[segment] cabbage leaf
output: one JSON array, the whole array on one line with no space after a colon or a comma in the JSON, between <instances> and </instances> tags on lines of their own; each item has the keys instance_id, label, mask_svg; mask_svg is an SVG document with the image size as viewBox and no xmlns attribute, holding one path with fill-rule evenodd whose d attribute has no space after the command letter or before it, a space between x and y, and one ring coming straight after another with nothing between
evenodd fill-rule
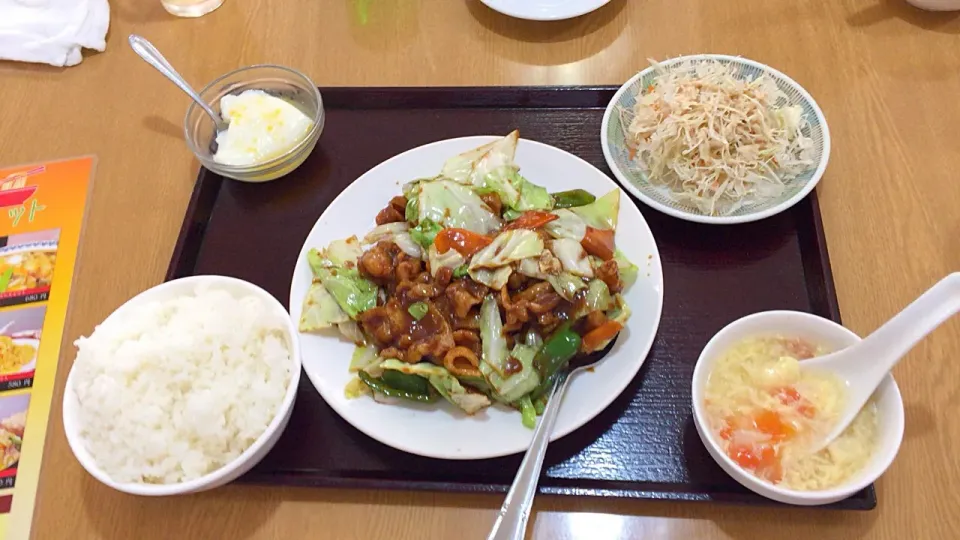
<instances>
[{"instance_id":1,"label":"cabbage leaf","mask_svg":"<svg viewBox=\"0 0 960 540\"><path fill-rule=\"evenodd\" d=\"M582 241L586 233L586 229L587 225L583 218L569 209L560 209L553 212L559 218L546 224L544 227L548 234L555 238L560 239L565 238L574 240L578 242Z\"/></svg>"},{"instance_id":2,"label":"cabbage leaf","mask_svg":"<svg viewBox=\"0 0 960 540\"><path fill-rule=\"evenodd\" d=\"M380 361L376 348L372 347L366 347L356 346L348 368L349 372L354 373L365 369L371 365Z\"/></svg>"},{"instance_id":3,"label":"cabbage leaf","mask_svg":"<svg viewBox=\"0 0 960 540\"><path fill-rule=\"evenodd\" d=\"M557 293L566 300L574 303L576 294L587 286L581 278L567 272L563 272L558 275L549 275L545 278L552 286Z\"/></svg>"},{"instance_id":4,"label":"cabbage leaf","mask_svg":"<svg viewBox=\"0 0 960 540\"><path fill-rule=\"evenodd\" d=\"M375 244L381 241L390 241L397 245L406 255L415 258L423 258L423 252L419 244L414 241L409 232L410 226L405 222L397 222L377 226L366 235L363 240L363 244Z\"/></svg>"},{"instance_id":5,"label":"cabbage leaf","mask_svg":"<svg viewBox=\"0 0 960 540\"><path fill-rule=\"evenodd\" d=\"M409 233L412 240L424 248L428 248L432 245L436 235L442 230L442 226L429 219L423 219L418 223L416 227L409 229Z\"/></svg>"},{"instance_id":6,"label":"cabbage leaf","mask_svg":"<svg viewBox=\"0 0 960 540\"><path fill-rule=\"evenodd\" d=\"M534 210L550 210L553 206L553 200L545 188L535 185L520 175L514 160L520 132L515 131L495 141L450 158L444 165L440 175L464 185L469 185L479 192L494 192L508 209L515 211Z\"/></svg>"},{"instance_id":7,"label":"cabbage leaf","mask_svg":"<svg viewBox=\"0 0 960 540\"><path fill-rule=\"evenodd\" d=\"M422 362L415 364L410 364L393 359L387 359L380 366L386 370L394 370L413 375L417 375L428 379L431 385L447 400L468 414L473 414L491 404L489 398L482 394L468 391L451 373L444 368L428 362Z\"/></svg>"},{"instance_id":8,"label":"cabbage leaf","mask_svg":"<svg viewBox=\"0 0 960 540\"><path fill-rule=\"evenodd\" d=\"M449 249L444 253L440 254L435 245L430 245L427 252L432 276L436 276L440 268L445 267L451 268L455 275L457 269L464 265L466 261L464 256L454 249Z\"/></svg>"},{"instance_id":9,"label":"cabbage leaf","mask_svg":"<svg viewBox=\"0 0 960 540\"><path fill-rule=\"evenodd\" d=\"M617 249L614 254L614 259L617 263L620 280L624 289L625 289L632 285L636 281L639 270L637 266L628 260L623 252Z\"/></svg>"},{"instance_id":10,"label":"cabbage leaf","mask_svg":"<svg viewBox=\"0 0 960 540\"><path fill-rule=\"evenodd\" d=\"M549 210L553 208L553 199L545 188L532 183L520 175L516 167L504 167L487 174L477 188L481 191L491 191L497 194L512 216L516 213L521 213L528 210Z\"/></svg>"},{"instance_id":11,"label":"cabbage leaf","mask_svg":"<svg viewBox=\"0 0 960 540\"><path fill-rule=\"evenodd\" d=\"M587 225L599 229L616 229L618 220L620 201L620 188L615 188L603 196L598 198L592 203L582 206L571 208L571 211L582 218Z\"/></svg>"},{"instance_id":12,"label":"cabbage leaf","mask_svg":"<svg viewBox=\"0 0 960 540\"><path fill-rule=\"evenodd\" d=\"M545 247L543 241L535 231L524 229L513 229L501 233L488 245L473 255L469 267L471 271L480 268L496 268L531 257L539 256Z\"/></svg>"},{"instance_id":13,"label":"cabbage leaf","mask_svg":"<svg viewBox=\"0 0 960 540\"><path fill-rule=\"evenodd\" d=\"M320 269L319 278L325 288L333 297L342 310L352 319L356 318L358 314L376 306L378 288L374 283L361 277L356 268L346 268L333 265Z\"/></svg>"},{"instance_id":14,"label":"cabbage leaf","mask_svg":"<svg viewBox=\"0 0 960 540\"><path fill-rule=\"evenodd\" d=\"M450 180L421 181L418 186L418 206L420 223L427 219L442 227L462 228L484 235L501 228L500 220L475 192L470 188Z\"/></svg>"},{"instance_id":15,"label":"cabbage leaf","mask_svg":"<svg viewBox=\"0 0 960 540\"><path fill-rule=\"evenodd\" d=\"M567 238L562 238L550 241L550 249L553 253L560 261L564 270L574 275L580 276L588 278L592 278L594 274L588 255L579 241Z\"/></svg>"},{"instance_id":16,"label":"cabbage leaf","mask_svg":"<svg viewBox=\"0 0 960 540\"><path fill-rule=\"evenodd\" d=\"M310 287L304 299L301 316L299 320L299 331L304 332L311 332L332 327L336 324L345 322L350 320L348 316L340 307L334 298L320 282L315 281Z\"/></svg>"},{"instance_id":17,"label":"cabbage leaf","mask_svg":"<svg viewBox=\"0 0 960 540\"><path fill-rule=\"evenodd\" d=\"M504 266L494 270L483 268L468 271L471 278L475 281L483 284L492 289L499 289L507 285L509 278L513 271L510 266Z\"/></svg>"},{"instance_id":18,"label":"cabbage leaf","mask_svg":"<svg viewBox=\"0 0 960 540\"><path fill-rule=\"evenodd\" d=\"M612 307L614 303L608 287L605 282L599 279L594 279L589 284L585 299L585 307L588 313L594 311L606 311Z\"/></svg>"},{"instance_id":19,"label":"cabbage leaf","mask_svg":"<svg viewBox=\"0 0 960 540\"><path fill-rule=\"evenodd\" d=\"M462 184L471 185L478 188L483 187L484 180L488 174L504 167L512 167L519 138L519 131L515 130L509 134L492 142L468 151L447 160L441 171L441 175Z\"/></svg>"},{"instance_id":20,"label":"cabbage leaf","mask_svg":"<svg viewBox=\"0 0 960 540\"><path fill-rule=\"evenodd\" d=\"M357 264L359 259L363 252L361 244L355 235L343 240L336 240L330 243L326 250L322 254L323 258L327 260L334 266L348 266L347 263Z\"/></svg>"},{"instance_id":21,"label":"cabbage leaf","mask_svg":"<svg viewBox=\"0 0 960 540\"><path fill-rule=\"evenodd\" d=\"M533 363L537 350L532 347L522 344L516 344L510 355L520 363L522 367L521 371L503 378L498 384L492 385L504 402L513 403L539 386L540 382L540 377Z\"/></svg>"},{"instance_id":22,"label":"cabbage leaf","mask_svg":"<svg viewBox=\"0 0 960 540\"><path fill-rule=\"evenodd\" d=\"M508 359L508 351L506 339L502 332L503 326L497 302L493 295L487 295L481 305L480 318L480 326L482 357L480 364L480 370L491 384L496 387L487 375L491 370L502 377L506 368L506 363Z\"/></svg>"},{"instance_id":23,"label":"cabbage leaf","mask_svg":"<svg viewBox=\"0 0 960 540\"><path fill-rule=\"evenodd\" d=\"M325 250L309 249L307 256L308 262L315 277L314 283L319 281L336 302L340 309L351 319L355 319L358 314L375 306L379 288L372 282L361 277L356 267L362 252L360 242L355 235L345 240L334 240ZM318 311L310 311L308 325L323 325L327 317L332 317L329 323L342 323L326 302L322 294L314 289L308 291L303 313L307 315L307 301L312 309L316 303Z\"/></svg>"}]
</instances>

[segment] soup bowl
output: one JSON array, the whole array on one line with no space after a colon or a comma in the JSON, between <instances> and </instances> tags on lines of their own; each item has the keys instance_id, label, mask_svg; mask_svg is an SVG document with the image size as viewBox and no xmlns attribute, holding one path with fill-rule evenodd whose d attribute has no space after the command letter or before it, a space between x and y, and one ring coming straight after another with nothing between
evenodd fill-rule
<instances>
[{"instance_id":1,"label":"soup bowl","mask_svg":"<svg viewBox=\"0 0 960 540\"><path fill-rule=\"evenodd\" d=\"M696 364L692 382L693 409L696 429L704 445L721 468L746 488L769 499L789 504L809 506L828 504L844 499L867 487L884 473L897 455L904 433L904 408L901 395L892 375L888 374L874 394L873 399L877 407L878 430L875 449L866 464L842 484L824 490L802 491L776 485L757 477L734 462L725 452L710 428L710 424L704 404L704 396L708 379L718 360L737 343L752 337L778 336L804 339L831 351L841 350L858 342L861 338L851 331L832 321L808 313L788 311L770 311L753 314L735 321L721 330L707 343Z\"/></svg>"}]
</instances>

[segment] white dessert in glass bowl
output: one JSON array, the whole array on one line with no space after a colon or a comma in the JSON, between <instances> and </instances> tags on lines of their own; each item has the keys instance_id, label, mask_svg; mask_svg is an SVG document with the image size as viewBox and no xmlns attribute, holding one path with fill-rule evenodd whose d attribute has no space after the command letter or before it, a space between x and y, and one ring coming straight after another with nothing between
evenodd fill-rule
<instances>
[{"instance_id":1,"label":"white dessert in glass bowl","mask_svg":"<svg viewBox=\"0 0 960 540\"><path fill-rule=\"evenodd\" d=\"M216 135L217 150L213 157L214 161L225 165L242 166L254 165L265 162L285 154L307 137L314 123L310 117L290 102L261 90L249 89L235 95L231 94L223 96L220 102L221 113L229 128Z\"/></svg>"}]
</instances>

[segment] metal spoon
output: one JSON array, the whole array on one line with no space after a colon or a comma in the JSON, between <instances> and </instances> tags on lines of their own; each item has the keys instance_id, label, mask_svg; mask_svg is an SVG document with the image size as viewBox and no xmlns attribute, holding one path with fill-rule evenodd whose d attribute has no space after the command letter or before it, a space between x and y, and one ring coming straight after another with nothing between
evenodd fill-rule
<instances>
[{"instance_id":1,"label":"metal spoon","mask_svg":"<svg viewBox=\"0 0 960 540\"><path fill-rule=\"evenodd\" d=\"M140 57L175 84L198 104L215 124L217 132L227 130L227 124L199 95L169 63L161 53L146 39L138 35L131 34L128 39L131 47Z\"/></svg>"},{"instance_id":2,"label":"metal spoon","mask_svg":"<svg viewBox=\"0 0 960 540\"><path fill-rule=\"evenodd\" d=\"M616 338L604 349L589 355L572 359L566 368L560 371L556 381L549 394L547 404L535 430L531 442L487 540L523 540L536 491L546 451L557 415L571 376L576 374L600 362L613 347L616 341Z\"/></svg>"},{"instance_id":3,"label":"metal spoon","mask_svg":"<svg viewBox=\"0 0 960 540\"><path fill-rule=\"evenodd\" d=\"M848 427L888 373L915 345L931 332L960 311L960 271L949 275L940 281L882 326L857 344L834 353L802 361L801 368L833 373L845 384L848 393L843 410L833 429L811 449L818 451L828 445Z\"/></svg>"}]
</instances>

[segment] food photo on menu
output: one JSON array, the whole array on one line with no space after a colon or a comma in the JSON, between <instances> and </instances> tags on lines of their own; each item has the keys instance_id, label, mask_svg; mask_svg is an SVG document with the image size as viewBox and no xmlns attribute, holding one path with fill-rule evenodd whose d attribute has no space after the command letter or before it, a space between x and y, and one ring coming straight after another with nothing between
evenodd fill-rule
<instances>
[{"instance_id":1,"label":"food photo on menu","mask_svg":"<svg viewBox=\"0 0 960 540\"><path fill-rule=\"evenodd\" d=\"M0 397L0 489L14 487L26 424L27 412L30 401L30 394L21 394L19 395Z\"/></svg>"},{"instance_id":2,"label":"food photo on menu","mask_svg":"<svg viewBox=\"0 0 960 540\"><path fill-rule=\"evenodd\" d=\"M0 391L32 386L40 345L40 340L47 307L43 305L37 306L32 305L8 308L0 312Z\"/></svg>"},{"instance_id":3,"label":"food photo on menu","mask_svg":"<svg viewBox=\"0 0 960 540\"><path fill-rule=\"evenodd\" d=\"M960 479L957 381L960 377L960 274L956 252L960 107L960 0L849 0L844 2L731 0L433 0L284 0L0 0L0 118L9 118L0 173L0 540L79 538L284 540L288 538L377 539L682 539L960 540L960 513L950 511Z\"/></svg>"},{"instance_id":4,"label":"food photo on menu","mask_svg":"<svg viewBox=\"0 0 960 540\"><path fill-rule=\"evenodd\" d=\"M0 307L47 300L50 292L57 256L57 244L60 230L49 230L36 233L10 235L0 239Z\"/></svg>"}]
</instances>

